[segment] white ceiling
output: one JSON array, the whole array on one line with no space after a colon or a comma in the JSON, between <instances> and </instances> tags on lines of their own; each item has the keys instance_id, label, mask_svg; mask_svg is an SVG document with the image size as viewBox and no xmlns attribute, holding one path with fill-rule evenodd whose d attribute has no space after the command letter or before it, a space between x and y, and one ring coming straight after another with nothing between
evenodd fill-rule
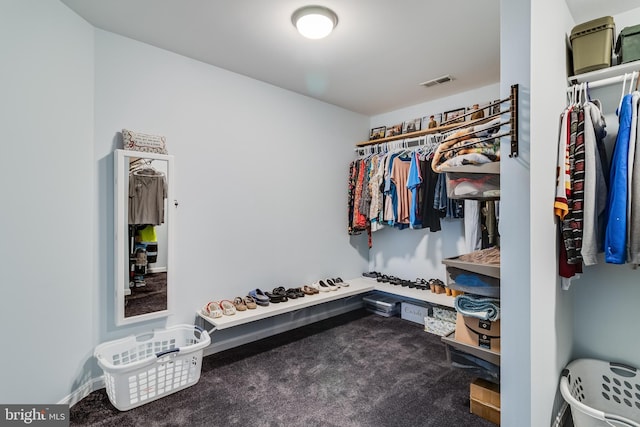
<instances>
[{"instance_id":1,"label":"white ceiling","mask_svg":"<svg viewBox=\"0 0 640 427\"><path fill-rule=\"evenodd\" d=\"M334 32L325 40L308 40L299 35L291 22L291 14L298 8L311 3L300 0L60 0L96 27L134 39L244 75L367 115L377 114L499 82L499 0L451 0L443 1L405 0L317 0L319 4L330 8L338 14L339 22ZM455 81L432 88L421 87L420 83L446 74L451 74Z\"/></svg>"},{"instance_id":2,"label":"white ceiling","mask_svg":"<svg viewBox=\"0 0 640 427\"><path fill-rule=\"evenodd\" d=\"M374 115L499 82L500 40L499 0L317 0L319 4L333 9L340 19L336 30L325 40L307 40L297 33L291 22L291 14L301 6L317 3L303 0L60 0L96 27L143 42L367 115ZM613 15L639 7L640 0L565 0L576 22L580 23L605 15ZM418 84L449 73L455 80L440 86L425 88Z\"/></svg>"},{"instance_id":3,"label":"white ceiling","mask_svg":"<svg viewBox=\"0 0 640 427\"><path fill-rule=\"evenodd\" d=\"M640 0L566 0L567 5L576 23L578 24L582 23L605 16L610 16L626 12L640 7Z\"/></svg>"}]
</instances>

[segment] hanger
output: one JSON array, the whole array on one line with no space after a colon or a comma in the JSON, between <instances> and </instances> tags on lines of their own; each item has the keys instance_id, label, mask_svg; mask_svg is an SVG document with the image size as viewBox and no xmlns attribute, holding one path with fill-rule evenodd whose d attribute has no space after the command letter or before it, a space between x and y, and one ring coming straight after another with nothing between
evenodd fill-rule
<instances>
[{"instance_id":1,"label":"hanger","mask_svg":"<svg viewBox=\"0 0 640 427\"><path fill-rule=\"evenodd\" d=\"M591 102L591 100L589 90L589 83L587 82L585 82L584 91L585 96L585 100L584 103L586 104L590 102Z\"/></svg>"},{"instance_id":2,"label":"hanger","mask_svg":"<svg viewBox=\"0 0 640 427\"><path fill-rule=\"evenodd\" d=\"M634 78L635 80L638 76L638 75L637 71L633 71L631 77L630 85L628 90L628 94L631 94L633 90Z\"/></svg>"},{"instance_id":3,"label":"hanger","mask_svg":"<svg viewBox=\"0 0 640 427\"><path fill-rule=\"evenodd\" d=\"M616 115L619 115L620 113L621 108L623 99L625 94L626 80L627 82L628 73L625 73L624 76L622 88L621 95L618 107L616 111Z\"/></svg>"}]
</instances>

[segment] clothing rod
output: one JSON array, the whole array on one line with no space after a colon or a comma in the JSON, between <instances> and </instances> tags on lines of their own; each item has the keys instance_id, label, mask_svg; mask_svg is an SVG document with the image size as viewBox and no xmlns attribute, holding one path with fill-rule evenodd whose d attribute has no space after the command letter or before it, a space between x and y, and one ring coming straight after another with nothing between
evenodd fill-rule
<instances>
[{"instance_id":1,"label":"clothing rod","mask_svg":"<svg viewBox=\"0 0 640 427\"><path fill-rule=\"evenodd\" d=\"M476 140L469 140L469 142L464 143L460 145L456 145L456 146L441 150L441 152L446 152L463 148L469 147L480 143L510 135L510 132L506 132L504 133L498 134L483 138ZM468 141L466 140L461 140L457 142Z\"/></svg>"},{"instance_id":2,"label":"clothing rod","mask_svg":"<svg viewBox=\"0 0 640 427\"><path fill-rule=\"evenodd\" d=\"M603 79L590 82L584 82L588 85L588 89L591 89L609 85L625 81L625 75L621 76L617 76ZM576 83L567 88L567 92L571 92L573 90L573 86L579 85L581 83ZM626 74L627 80L629 80L629 76L630 75Z\"/></svg>"},{"instance_id":3,"label":"clothing rod","mask_svg":"<svg viewBox=\"0 0 640 427\"><path fill-rule=\"evenodd\" d=\"M365 146L353 148L355 152L364 152L364 150L375 149L389 149L397 145L399 149L404 146L407 148L424 145L438 144L445 138L440 134L433 134L431 135L426 135L422 136L395 140L393 141L381 142L377 144L372 144ZM410 146L408 145L413 143L416 143Z\"/></svg>"}]
</instances>

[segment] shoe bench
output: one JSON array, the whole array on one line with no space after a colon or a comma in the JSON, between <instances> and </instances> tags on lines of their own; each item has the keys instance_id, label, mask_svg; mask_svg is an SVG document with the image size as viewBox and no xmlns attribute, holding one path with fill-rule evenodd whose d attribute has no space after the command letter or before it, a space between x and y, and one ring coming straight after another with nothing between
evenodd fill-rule
<instances>
[{"instance_id":1,"label":"shoe bench","mask_svg":"<svg viewBox=\"0 0 640 427\"><path fill-rule=\"evenodd\" d=\"M368 292L374 290L373 283L348 280L350 286L346 287L342 287L334 291L323 292L295 299L289 299L288 301L279 303L270 303L267 307L258 305L256 309L241 311L229 316L225 315L219 318L212 318L205 316L198 310L198 316L215 327L208 332L215 330L221 330L248 323L261 320L282 314L303 309L324 303Z\"/></svg>"},{"instance_id":2,"label":"shoe bench","mask_svg":"<svg viewBox=\"0 0 640 427\"><path fill-rule=\"evenodd\" d=\"M280 303L272 303L265 307L259 306L255 309L237 312L233 315L213 318L203 315L198 309L197 313L200 318L213 326L208 332L225 329L264 319L286 313L303 309L324 303L376 290L395 295L424 301L443 306L454 307L454 298L443 294L436 294L429 291L415 289L378 282L374 279L361 277L354 279L346 280L351 286L339 288L335 291L330 291L295 299Z\"/></svg>"}]
</instances>

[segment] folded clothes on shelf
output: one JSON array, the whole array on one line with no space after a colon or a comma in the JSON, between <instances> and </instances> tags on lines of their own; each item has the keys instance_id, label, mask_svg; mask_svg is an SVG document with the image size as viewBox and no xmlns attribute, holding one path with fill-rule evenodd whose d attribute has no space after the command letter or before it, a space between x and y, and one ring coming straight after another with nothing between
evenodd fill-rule
<instances>
[{"instance_id":1,"label":"folded clothes on shelf","mask_svg":"<svg viewBox=\"0 0 640 427\"><path fill-rule=\"evenodd\" d=\"M463 315L493 322L500 319L500 303L499 299L483 297L470 294L464 294L456 297L455 300L455 307L458 312Z\"/></svg>"}]
</instances>

